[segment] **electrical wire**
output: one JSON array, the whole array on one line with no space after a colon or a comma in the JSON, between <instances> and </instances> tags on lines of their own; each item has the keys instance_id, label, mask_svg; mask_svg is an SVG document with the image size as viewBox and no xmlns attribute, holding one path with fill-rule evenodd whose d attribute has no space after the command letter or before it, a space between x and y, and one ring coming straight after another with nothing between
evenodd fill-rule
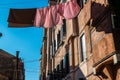
<instances>
[{"instance_id":1,"label":"electrical wire","mask_svg":"<svg viewBox=\"0 0 120 80\"><path fill-rule=\"evenodd\" d=\"M40 69L40 66L31 66L33 67L29 66L25 66L26 69L36 69L34 70Z\"/></svg>"},{"instance_id":2,"label":"electrical wire","mask_svg":"<svg viewBox=\"0 0 120 80\"><path fill-rule=\"evenodd\" d=\"M9 71L23 71L19 69L20 70L8 69L3 69L1 70L0 68L0 72ZM40 71L38 70L34 70L28 69L30 70L25 70L25 72L29 72L40 73Z\"/></svg>"},{"instance_id":3,"label":"electrical wire","mask_svg":"<svg viewBox=\"0 0 120 80\"><path fill-rule=\"evenodd\" d=\"M24 71L38 71L39 72L41 70L37 70L27 69Z\"/></svg>"},{"instance_id":4,"label":"electrical wire","mask_svg":"<svg viewBox=\"0 0 120 80\"><path fill-rule=\"evenodd\" d=\"M24 72L36 73L41 73L38 71L27 70Z\"/></svg>"},{"instance_id":5,"label":"electrical wire","mask_svg":"<svg viewBox=\"0 0 120 80\"><path fill-rule=\"evenodd\" d=\"M32 68L34 67L30 67L30 65L26 65L25 68ZM35 66L34 68L40 68L40 66Z\"/></svg>"},{"instance_id":6,"label":"electrical wire","mask_svg":"<svg viewBox=\"0 0 120 80\"><path fill-rule=\"evenodd\" d=\"M35 60L24 61L24 63L28 63L39 62L40 60L39 59L35 59Z\"/></svg>"}]
</instances>

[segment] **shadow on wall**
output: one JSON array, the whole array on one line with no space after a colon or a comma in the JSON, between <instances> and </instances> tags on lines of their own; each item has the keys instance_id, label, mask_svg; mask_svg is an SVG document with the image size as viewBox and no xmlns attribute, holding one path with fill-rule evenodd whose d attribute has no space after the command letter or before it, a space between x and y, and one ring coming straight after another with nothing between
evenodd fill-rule
<instances>
[{"instance_id":1,"label":"shadow on wall","mask_svg":"<svg viewBox=\"0 0 120 80\"><path fill-rule=\"evenodd\" d=\"M68 73L64 76L65 77L61 79L66 80L86 80L86 78L84 74L80 68L78 64L77 67L76 65L72 71L68 71L70 72ZM71 65L70 68L73 68ZM86 66L85 69L87 69ZM63 74L64 74L64 73L63 72Z\"/></svg>"},{"instance_id":2,"label":"shadow on wall","mask_svg":"<svg viewBox=\"0 0 120 80\"><path fill-rule=\"evenodd\" d=\"M100 68L99 67L99 71L96 76L101 80L106 79L104 80L109 80L107 79L112 80L119 80L120 78L120 73L119 75L120 69L120 62L114 65L113 63L105 65ZM108 75L107 73L108 71ZM106 72L106 70L107 70L107 71Z\"/></svg>"},{"instance_id":3,"label":"shadow on wall","mask_svg":"<svg viewBox=\"0 0 120 80\"><path fill-rule=\"evenodd\" d=\"M109 8L109 7L99 3L93 2L91 6L91 11L92 25L94 27L96 27L96 31L101 32L99 31L104 31L106 33L111 33L112 31L111 17L111 12Z\"/></svg>"},{"instance_id":4,"label":"shadow on wall","mask_svg":"<svg viewBox=\"0 0 120 80\"><path fill-rule=\"evenodd\" d=\"M75 68L75 72L76 72L75 76L75 80L86 80L86 78L84 74L86 73L83 73L83 72L80 68L78 64ZM84 69L87 69L85 66Z\"/></svg>"},{"instance_id":5,"label":"shadow on wall","mask_svg":"<svg viewBox=\"0 0 120 80\"><path fill-rule=\"evenodd\" d=\"M56 70L54 69L53 73L48 74L51 76L50 80L73 80L73 77L74 79L75 80L86 80L85 76L82 71L79 67L80 66L76 66L71 72L70 69L69 70L68 72L68 68L62 68L64 69L58 70L59 69ZM73 68L73 67L70 66L69 68ZM71 73L75 73L76 74L73 74ZM74 77L72 76L74 75ZM85 69L86 69L86 68L85 67Z\"/></svg>"},{"instance_id":6,"label":"shadow on wall","mask_svg":"<svg viewBox=\"0 0 120 80\"><path fill-rule=\"evenodd\" d=\"M105 31L106 33L110 33L112 31L112 27L116 28L120 28L120 4L119 6L120 0L108 0L109 5L104 5L99 3L93 2L91 8L91 14L92 22L92 26L96 27L96 29L98 32L101 31Z\"/></svg>"},{"instance_id":7,"label":"shadow on wall","mask_svg":"<svg viewBox=\"0 0 120 80\"><path fill-rule=\"evenodd\" d=\"M90 78L90 80L94 79L95 80L99 80L97 79L102 80L119 80L120 76L119 71L120 73L120 62L116 64L111 63L106 65L104 65L101 67L99 69L96 75L93 76L93 74ZM74 80L87 80L85 75L85 71L84 73L83 70L80 69L79 65L75 66L75 67L73 71L75 74L75 75L74 79L75 78ZM73 73L71 72L69 73L68 73L64 79L65 80L72 80L70 73ZM84 70L88 68L86 67L84 67Z\"/></svg>"}]
</instances>

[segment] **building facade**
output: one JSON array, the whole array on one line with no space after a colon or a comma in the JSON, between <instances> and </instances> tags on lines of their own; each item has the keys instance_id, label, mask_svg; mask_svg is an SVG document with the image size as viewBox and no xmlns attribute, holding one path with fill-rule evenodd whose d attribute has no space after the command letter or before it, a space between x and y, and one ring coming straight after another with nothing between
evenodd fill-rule
<instances>
[{"instance_id":1,"label":"building facade","mask_svg":"<svg viewBox=\"0 0 120 80\"><path fill-rule=\"evenodd\" d=\"M0 50L0 80L25 80L25 75L24 64L21 59L16 57L17 56L14 56L7 52L1 49Z\"/></svg>"},{"instance_id":2,"label":"building facade","mask_svg":"<svg viewBox=\"0 0 120 80\"><path fill-rule=\"evenodd\" d=\"M43 80L119 80L120 78L120 52L119 54L120 46L120 36L119 38L120 32L120 9L119 11L120 6L119 5L120 1L118 0L77 0L78 3L81 9L79 14L78 15L78 16L73 19L67 20L63 19L63 24L62 26L58 25L52 28L48 29L44 29L44 34L43 45L41 51L42 56L41 61L41 72L40 79ZM71 0L49 0L50 5L54 5L59 3L63 3Z\"/></svg>"}]
</instances>

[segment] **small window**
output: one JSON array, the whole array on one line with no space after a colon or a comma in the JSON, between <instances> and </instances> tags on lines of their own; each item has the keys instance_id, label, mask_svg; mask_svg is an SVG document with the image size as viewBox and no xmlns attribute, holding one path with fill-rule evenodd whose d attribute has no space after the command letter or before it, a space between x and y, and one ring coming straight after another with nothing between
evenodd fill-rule
<instances>
[{"instance_id":1,"label":"small window","mask_svg":"<svg viewBox=\"0 0 120 80\"><path fill-rule=\"evenodd\" d=\"M61 39L59 38L61 37L60 30L57 35L57 50L59 48L60 42Z\"/></svg>"},{"instance_id":2,"label":"small window","mask_svg":"<svg viewBox=\"0 0 120 80\"><path fill-rule=\"evenodd\" d=\"M111 17L112 23L112 27L115 28L120 28L120 21L119 17L114 14L112 14Z\"/></svg>"},{"instance_id":3,"label":"small window","mask_svg":"<svg viewBox=\"0 0 120 80\"><path fill-rule=\"evenodd\" d=\"M59 72L59 65L57 65L57 72Z\"/></svg>"},{"instance_id":4,"label":"small window","mask_svg":"<svg viewBox=\"0 0 120 80\"><path fill-rule=\"evenodd\" d=\"M66 69L66 56L64 56L63 64L63 68Z\"/></svg>"},{"instance_id":5,"label":"small window","mask_svg":"<svg viewBox=\"0 0 120 80\"><path fill-rule=\"evenodd\" d=\"M56 40L54 40L54 53L56 50Z\"/></svg>"},{"instance_id":6,"label":"small window","mask_svg":"<svg viewBox=\"0 0 120 80\"><path fill-rule=\"evenodd\" d=\"M80 55L81 59L81 62L85 60L86 60L86 46L85 39L85 35L84 34L80 37L80 41L81 53L81 57Z\"/></svg>"},{"instance_id":7,"label":"small window","mask_svg":"<svg viewBox=\"0 0 120 80\"><path fill-rule=\"evenodd\" d=\"M51 60L53 56L52 45L50 45L50 58Z\"/></svg>"},{"instance_id":8,"label":"small window","mask_svg":"<svg viewBox=\"0 0 120 80\"><path fill-rule=\"evenodd\" d=\"M63 70L63 60L61 60L60 65L60 70Z\"/></svg>"},{"instance_id":9,"label":"small window","mask_svg":"<svg viewBox=\"0 0 120 80\"><path fill-rule=\"evenodd\" d=\"M56 51L58 49L59 45L59 37L60 37L58 32L57 36L56 45Z\"/></svg>"},{"instance_id":10,"label":"small window","mask_svg":"<svg viewBox=\"0 0 120 80\"><path fill-rule=\"evenodd\" d=\"M69 67L70 65L69 54L69 50L66 55L66 65L67 71L65 72L69 73L70 71Z\"/></svg>"},{"instance_id":11,"label":"small window","mask_svg":"<svg viewBox=\"0 0 120 80\"><path fill-rule=\"evenodd\" d=\"M92 53L92 39L91 32L91 28L89 27L91 27L89 23L88 25L88 32L89 36L90 48L90 53Z\"/></svg>"},{"instance_id":12,"label":"small window","mask_svg":"<svg viewBox=\"0 0 120 80\"><path fill-rule=\"evenodd\" d=\"M83 8L83 0L77 0L78 3L81 9Z\"/></svg>"},{"instance_id":13,"label":"small window","mask_svg":"<svg viewBox=\"0 0 120 80\"><path fill-rule=\"evenodd\" d=\"M53 56L51 57L53 57L55 53L54 48L54 39L52 42L52 48Z\"/></svg>"},{"instance_id":14,"label":"small window","mask_svg":"<svg viewBox=\"0 0 120 80\"><path fill-rule=\"evenodd\" d=\"M87 80L84 78L79 78L79 80Z\"/></svg>"},{"instance_id":15,"label":"small window","mask_svg":"<svg viewBox=\"0 0 120 80\"><path fill-rule=\"evenodd\" d=\"M67 20L63 19L62 31L63 34L61 35L66 36L66 21Z\"/></svg>"},{"instance_id":16,"label":"small window","mask_svg":"<svg viewBox=\"0 0 120 80\"><path fill-rule=\"evenodd\" d=\"M65 3L66 1L67 0L62 0L62 3Z\"/></svg>"},{"instance_id":17,"label":"small window","mask_svg":"<svg viewBox=\"0 0 120 80\"><path fill-rule=\"evenodd\" d=\"M69 53L70 52L66 53L65 57L64 55L63 67L65 69L66 73L69 73L69 64L70 66L69 57Z\"/></svg>"},{"instance_id":18,"label":"small window","mask_svg":"<svg viewBox=\"0 0 120 80\"><path fill-rule=\"evenodd\" d=\"M83 0L84 4L86 4L88 0Z\"/></svg>"}]
</instances>

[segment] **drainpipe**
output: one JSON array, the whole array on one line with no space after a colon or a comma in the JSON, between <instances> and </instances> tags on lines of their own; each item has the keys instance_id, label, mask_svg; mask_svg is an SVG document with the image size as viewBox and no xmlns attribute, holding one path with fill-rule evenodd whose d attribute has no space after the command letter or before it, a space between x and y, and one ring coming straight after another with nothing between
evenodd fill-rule
<instances>
[{"instance_id":1,"label":"drainpipe","mask_svg":"<svg viewBox=\"0 0 120 80\"><path fill-rule=\"evenodd\" d=\"M72 43L72 54L73 58L72 60L73 62L72 61L73 67L73 71L75 68L75 60L74 47L74 38L73 36ZM73 72L73 80L75 80L75 72Z\"/></svg>"},{"instance_id":2,"label":"drainpipe","mask_svg":"<svg viewBox=\"0 0 120 80\"><path fill-rule=\"evenodd\" d=\"M70 41L69 39L70 43L69 41L71 52L71 54L69 54L73 57L70 58L72 58L71 62L72 60L72 70L69 71L72 71L72 80L75 80L75 71L74 73L75 66L75 62L74 58L75 60L74 55L74 37L71 37Z\"/></svg>"},{"instance_id":3,"label":"drainpipe","mask_svg":"<svg viewBox=\"0 0 120 80\"><path fill-rule=\"evenodd\" d=\"M2 33L0 31L0 39L2 37Z\"/></svg>"},{"instance_id":4,"label":"drainpipe","mask_svg":"<svg viewBox=\"0 0 120 80\"><path fill-rule=\"evenodd\" d=\"M18 80L19 77L18 72L18 63L19 59L18 61L19 55L19 51L16 51L16 80Z\"/></svg>"}]
</instances>

